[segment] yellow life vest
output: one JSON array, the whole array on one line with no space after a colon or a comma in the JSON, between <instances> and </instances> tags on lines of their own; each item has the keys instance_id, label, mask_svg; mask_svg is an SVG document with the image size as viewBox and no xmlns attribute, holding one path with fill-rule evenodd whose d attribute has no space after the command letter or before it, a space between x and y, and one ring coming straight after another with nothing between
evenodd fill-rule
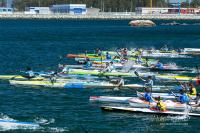
<instances>
[{"instance_id":1,"label":"yellow life vest","mask_svg":"<svg viewBox=\"0 0 200 133\"><path fill-rule=\"evenodd\" d=\"M166 110L166 106L162 101L158 101L157 104L157 108L162 111L165 111Z\"/></svg>"},{"instance_id":2,"label":"yellow life vest","mask_svg":"<svg viewBox=\"0 0 200 133\"><path fill-rule=\"evenodd\" d=\"M187 95L192 96L196 96L197 93L196 88L192 88L192 92L191 92Z\"/></svg>"}]
</instances>

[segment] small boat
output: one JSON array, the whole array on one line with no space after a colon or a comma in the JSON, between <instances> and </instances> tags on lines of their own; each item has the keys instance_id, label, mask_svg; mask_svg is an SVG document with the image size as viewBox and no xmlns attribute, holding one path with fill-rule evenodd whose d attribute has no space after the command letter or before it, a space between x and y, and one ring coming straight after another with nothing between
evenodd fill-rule
<instances>
[{"instance_id":1,"label":"small boat","mask_svg":"<svg viewBox=\"0 0 200 133\"><path fill-rule=\"evenodd\" d=\"M148 102L145 100L135 97L131 98L129 101L129 105L136 108L149 108L150 106L152 107L156 107L157 105L157 103L155 102ZM178 102L174 102L170 100L167 100L162 102L166 105L166 109L169 110L185 110L187 108L187 104L182 104Z\"/></svg>"},{"instance_id":2,"label":"small boat","mask_svg":"<svg viewBox=\"0 0 200 133\"><path fill-rule=\"evenodd\" d=\"M165 110L167 111L162 111L151 108L152 109L148 108L140 108L126 107L122 107L106 106L101 106L101 109L105 111L120 112L126 112L141 113L150 114L165 115L184 115L188 116L187 115L189 116L200 117L200 114L196 113L194 113L180 112Z\"/></svg>"}]
</instances>

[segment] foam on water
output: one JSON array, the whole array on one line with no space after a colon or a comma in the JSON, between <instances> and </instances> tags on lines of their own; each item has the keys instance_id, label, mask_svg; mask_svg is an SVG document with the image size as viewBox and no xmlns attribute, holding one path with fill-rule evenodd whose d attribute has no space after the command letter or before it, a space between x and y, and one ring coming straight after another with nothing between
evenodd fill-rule
<instances>
[{"instance_id":1,"label":"foam on water","mask_svg":"<svg viewBox=\"0 0 200 133\"><path fill-rule=\"evenodd\" d=\"M51 119L40 118L36 118L34 121L39 124L42 125L47 125L51 124L55 122L55 119L51 118Z\"/></svg>"}]
</instances>

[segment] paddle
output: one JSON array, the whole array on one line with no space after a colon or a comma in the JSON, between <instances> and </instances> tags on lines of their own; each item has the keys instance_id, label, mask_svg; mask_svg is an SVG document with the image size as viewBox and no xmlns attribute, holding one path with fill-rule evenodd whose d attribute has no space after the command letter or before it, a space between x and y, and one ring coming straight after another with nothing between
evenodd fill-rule
<instances>
[{"instance_id":1,"label":"paddle","mask_svg":"<svg viewBox=\"0 0 200 133\"><path fill-rule=\"evenodd\" d=\"M200 75L199 68L196 64L196 67L197 71L199 77Z\"/></svg>"},{"instance_id":2,"label":"paddle","mask_svg":"<svg viewBox=\"0 0 200 133\"><path fill-rule=\"evenodd\" d=\"M174 78L176 81L176 82L180 84L182 88L186 89L180 81L174 77Z\"/></svg>"}]
</instances>

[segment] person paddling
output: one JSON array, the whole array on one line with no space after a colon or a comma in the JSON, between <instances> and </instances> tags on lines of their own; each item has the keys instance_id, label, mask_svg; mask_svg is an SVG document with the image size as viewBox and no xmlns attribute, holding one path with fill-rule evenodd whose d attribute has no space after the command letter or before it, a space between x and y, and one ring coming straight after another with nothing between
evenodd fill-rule
<instances>
[{"instance_id":1,"label":"person paddling","mask_svg":"<svg viewBox=\"0 0 200 133\"><path fill-rule=\"evenodd\" d=\"M153 67L163 70L164 68L163 64L159 61L158 61L156 65Z\"/></svg>"},{"instance_id":2,"label":"person paddling","mask_svg":"<svg viewBox=\"0 0 200 133\"><path fill-rule=\"evenodd\" d=\"M154 102L154 100L151 95L151 93L149 87L145 87L144 99L148 102L150 103Z\"/></svg>"},{"instance_id":3,"label":"person paddling","mask_svg":"<svg viewBox=\"0 0 200 133\"><path fill-rule=\"evenodd\" d=\"M92 65L92 63L89 58L86 58L86 62L85 69L91 69Z\"/></svg>"},{"instance_id":4,"label":"person paddling","mask_svg":"<svg viewBox=\"0 0 200 133\"><path fill-rule=\"evenodd\" d=\"M156 109L160 111L165 111L166 110L166 106L162 101L159 95L157 105L156 104Z\"/></svg>"},{"instance_id":5,"label":"person paddling","mask_svg":"<svg viewBox=\"0 0 200 133\"><path fill-rule=\"evenodd\" d=\"M118 82L118 86L119 88L123 86L124 86L124 79L120 76L119 75Z\"/></svg>"},{"instance_id":6,"label":"person paddling","mask_svg":"<svg viewBox=\"0 0 200 133\"><path fill-rule=\"evenodd\" d=\"M113 62L108 63L107 61L106 66L102 71L103 72L112 72L114 69Z\"/></svg>"},{"instance_id":7,"label":"person paddling","mask_svg":"<svg viewBox=\"0 0 200 133\"><path fill-rule=\"evenodd\" d=\"M149 87L152 88L154 83L152 77L153 76L148 76L147 80L146 80L141 77L139 77L141 80L145 82L144 85L145 87Z\"/></svg>"},{"instance_id":8,"label":"person paddling","mask_svg":"<svg viewBox=\"0 0 200 133\"><path fill-rule=\"evenodd\" d=\"M112 58L112 56L108 53L110 52L106 52L106 60L111 60Z\"/></svg>"},{"instance_id":9,"label":"person paddling","mask_svg":"<svg viewBox=\"0 0 200 133\"><path fill-rule=\"evenodd\" d=\"M25 75L22 76L25 77L29 79L36 77L35 76L34 72L33 71L30 67L27 67L26 70Z\"/></svg>"},{"instance_id":10,"label":"person paddling","mask_svg":"<svg viewBox=\"0 0 200 133\"><path fill-rule=\"evenodd\" d=\"M196 98L195 101L196 99L196 104L190 106L195 107L200 107L200 93L198 93Z\"/></svg>"},{"instance_id":11,"label":"person paddling","mask_svg":"<svg viewBox=\"0 0 200 133\"><path fill-rule=\"evenodd\" d=\"M177 102L183 103L181 104L188 103L190 101L189 98L185 92L185 90L183 88L180 93L180 95L177 100L179 101Z\"/></svg>"},{"instance_id":12,"label":"person paddling","mask_svg":"<svg viewBox=\"0 0 200 133\"><path fill-rule=\"evenodd\" d=\"M189 91L188 95L192 100L197 94L197 93L196 89L192 83L189 83L188 85L189 87Z\"/></svg>"}]
</instances>

